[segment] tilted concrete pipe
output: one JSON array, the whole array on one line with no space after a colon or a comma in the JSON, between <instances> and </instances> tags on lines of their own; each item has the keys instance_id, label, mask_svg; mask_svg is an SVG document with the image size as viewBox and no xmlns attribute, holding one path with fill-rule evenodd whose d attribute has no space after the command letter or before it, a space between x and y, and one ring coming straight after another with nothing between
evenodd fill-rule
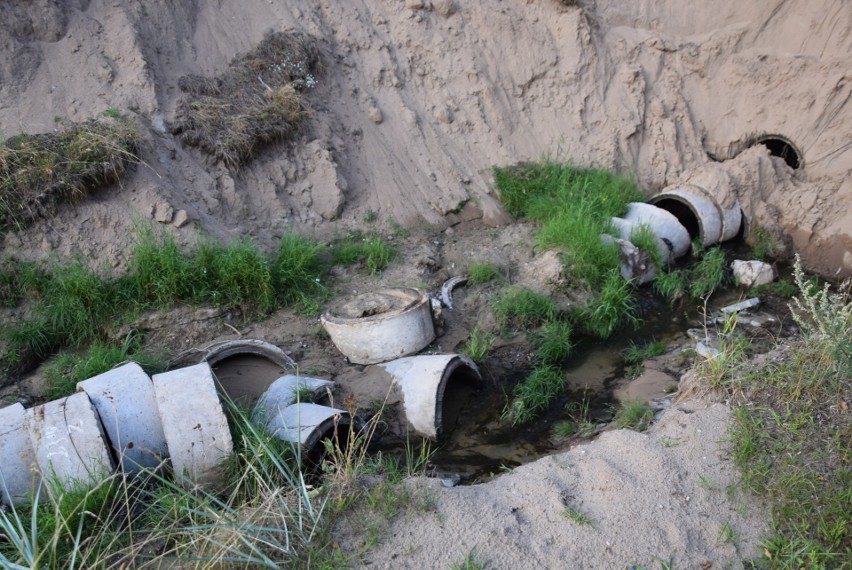
<instances>
[{"instance_id":1,"label":"tilted concrete pipe","mask_svg":"<svg viewBox=\"0 0 852 570\"><path fill-rule=\"evenodd\" d=\"M635 202L628 205L628 209L623 218L634 226L647 225L657 237L664 241L671 252L671 257L675 258L683 256L690 250L691 240L689 232L674 215L667 211L650 204Z\"/></svg>"},{"instance_id":2,"label":"tilted concrete pipe","mask_svg":"<svg viewBox=\"0 0 852 570\"><path fill-rule=\"evenodd\" d=\"M443 398L449 382L459 381L460 377L472 378L476 381L481 381L481 375L475 363L466 356L456 354L405 357L379 365L388 372L403 394L403 404L407 420L418 433L429 438L436 439L442 434L443 422Z\"/></svg>"},{"instance_id":3,"label":"tilted concrete pipe","mask_svg":"<svg viewBox=\"0 0 852 570\"><path fill-rule=\"evenodd\" d=\"M668 187L650 199L651 204L672 214L689 232L691 238L698 237L704 247L732 239L739 234L742 224L742 212L739 202L735 199L730 207L723 207L710 190L692 183Z\"/></svg>"},{"instance_id":4,"label":"tilted concrete pipe","mask_svg":"<svg viewBox=\"0 0 852 570\"><path fill-rule=\"evenodd\" d=\"M162 424L155 400L153 385L151 379L138 364L131 362L77 384L77 390L85 392L96 408L120 467L126 473L135 474L145 469L156 469L168 455L168 450Z\"/></svg>"}]
</instances>

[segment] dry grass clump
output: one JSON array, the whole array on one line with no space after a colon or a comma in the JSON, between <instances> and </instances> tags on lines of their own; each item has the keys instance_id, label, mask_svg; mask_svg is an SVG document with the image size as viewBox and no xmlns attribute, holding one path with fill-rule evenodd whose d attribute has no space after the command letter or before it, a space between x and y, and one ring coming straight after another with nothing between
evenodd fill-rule
<instances>
[{"instance_id":1,"label":"dry grass clump","mask_svg":"<svg viewBox=\"0 0 852 570\"><path fill-rule=\"evenodd\" d=\"M116 182L124 173L128 164L137 160L134 154L137 150L138 138L135 126L128 119L114 115L70 126L58 132L31 135L21 134L0 143L0 230L25 227L37 219L50 217L58 204L79 200L102 186Z\"/></svg>"},{"instance_id":2,"label":"dry grass clump","mask_svg":"<svg viewBox=\"0 0 852 570\"><path fill-rule=\"evenodd\" d=\"M177 84L185 94L178 103L175 123L172 130L184 143L198 147L234 169L251 159L256 148L261 145L285 139L296 133L307 112L301 93L316 84L316 76L321 70L319 51L310 37L301 34L280 32L270 34L251 51L235 58L221 75L211 78L190 75L182 77Z\"/></svg>"}]
</instances>

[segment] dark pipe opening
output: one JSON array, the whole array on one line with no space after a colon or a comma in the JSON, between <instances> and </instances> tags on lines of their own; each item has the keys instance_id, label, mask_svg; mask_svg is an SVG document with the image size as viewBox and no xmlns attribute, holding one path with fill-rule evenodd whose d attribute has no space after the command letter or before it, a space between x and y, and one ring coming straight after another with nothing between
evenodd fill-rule
<instances>
[{"instance_id":1,"label":"dark pipe opening","mask_svg":"<svg viewBox=\"0 0 852 570\"><path fill-rule=\"evenodd\" d=\"M700 235L700 224L698 218L690 207L682 201L670 198L665 198L654 203L655 206L668 212L675 216L680 223L685 227L689 234L691 239L694 239Z\"/></svg>"},{"instance_id":2,"label":"dark pipe opening","mask_svg":"<svg viewBox=\"0 0 852 570\"><path fill-rule=\"evenodd\" d=\"M480 382L479 376L467 366L459 366L450 375L446 381L444 392L440 402L440 435L449 433L458 425L460 417L478 390Z\"/></svg>"},{"instance_id":3,"label":"dark pipe opening","mask_svg":"<svg viewBox=\"0 0 852 570\"><path fill-rule=\"evenodd\" d=\"M790 141L783 137L775 135L758 138L754 143L766 146L772 156L778 157L784 160L787 165L794 169L800 168L802 161L800 153Z\"/></svg>"},{"instance_id":4,"label":"dark pipe opening","mask_svg":"<svg viewBox=\"0 0 852 570\"><path fill-rule=\"evenodd\" d=\"M313 445L311 445L303 457L303 461L309 470L321 470L324 462L329 461L333 462L336 454L329 453L329 447L326 442L330 443L330 448L339 450L339 456L345 456L352 439L358 435L356 426L351 426L348 417L344 417L335 422L331 422L328 427L316 441Z\"/></svg>"}]
</instances>

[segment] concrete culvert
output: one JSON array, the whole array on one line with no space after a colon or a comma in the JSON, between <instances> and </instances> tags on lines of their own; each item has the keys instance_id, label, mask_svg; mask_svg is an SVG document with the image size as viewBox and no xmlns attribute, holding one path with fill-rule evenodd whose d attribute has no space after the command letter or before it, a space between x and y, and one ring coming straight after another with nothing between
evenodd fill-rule
<instances>
[{"instance_id":1,"label":"concrete culvert","mask_svg":"<svg viewBox=\"0 0 852 570\"><path fill-rule=\"evenodd\" d=\"M354 420L347 411L327 406L310 403L298 403L276 411L265 419L265 427L270 434L283 440L299 444L301 449L301 460L310 465L318 465L325 454L325 448L323 441L331 439L344 450L347 446L350 433L357 433L360 429L360 421Z\"/></svg>"},{"instance_id":2,"label":"concrete culvert","mask_svg":"<svg viewBox=\"0 0 852 570\"><path fill-rule=\"evenodd\" d=\"M426 437L436 439L442 435L446 419L452 424L458 412L446 396L451 386L453 391L461 383L465 384L478 383L482 378L475 363L464 355L449 354L420 356L401 358L381 365L391 376L402 392L404 409L407 421L417 432Z\"/></svg>"},{"instance_id":3,"label":"concrete culvert","mask_svg":"<svg viewBox=\"0 0 852 570\"><path fill-rule=\"evenodd\" d=\"M429 345L435 337L429 297L422 290L411 288L394 288L358 295L332 307L320 319L336 347L354 364L375 364L415 353Z\"/></svg>"},{"instance_id":4,"label":"concrete culvert","mask_svg":"<svg viewBox=\"0 0 852 570\"><path fill-rule=\"evenodd\" d=\"M26 502L40 483L40 478L37 471L33 471L32 467L35 462L35 455L30 435L24 426L25 410L20 402L0 409L0 498L6 505L16 505Z\"/></svg>"},{"instance_id":5,"label":"concrete culvert","mask_svg":"<svg viewBox=\"0 0 852 570\"><path fill-rule=\"evenodd\" d=\"M655 236L663 241L668 245L671 252L671 257L677 258L686 254L691 246L690 234L678 218L670 212L650 204L634 202L628 205L628 210L623 218L634 226L646 225L650 227Z\"/></svg>"},{"instance_id":6,"label":"concrete culvert","mask_svg":"<svg viewBox=\"0 0 852 570\"><path fill-rule=\"evenodd\" d=\"M710 192L699 186L692 184L684 184L669 187L650 199L651 204L673 215L688 232L691 239L698 238L705 247L734 238L739 234L742 223L742 212L738 201L729 208L723 208Z\"/></svg>"}]
</instances>

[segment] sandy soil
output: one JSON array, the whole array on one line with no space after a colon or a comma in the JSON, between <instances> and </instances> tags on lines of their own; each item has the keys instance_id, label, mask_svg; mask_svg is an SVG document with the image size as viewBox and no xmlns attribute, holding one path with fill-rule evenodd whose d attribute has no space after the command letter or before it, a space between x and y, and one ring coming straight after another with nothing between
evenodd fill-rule
<instances>
[{"instance_id":1,"label":"sandy soil","mask_svg":"<svg viewBox=\"0 0 852 570\"><path fill-rule=\"evenodd\" d=\"M740 200L749 226L764 226L802 254L809 267L829 275L852 275L852 84L850 74L852 4L838 0L779 0L747 6L735 0L701 2L588 0L579 9L557 1L356 0L316 2L108 2L104 0L5 2L0 7L0 135L45 132L115 107L131 115L144 133L139 164L123 183L60 211L58 217L3 236L1 253L59 260L79 254L120 270L137 221L169 209L187 211L191 224L170 228L186 243L202 233L220 238L251 236L267 247L290 227L322 237L363 224L368 210L378 213L378 226L415 225L425 239L406 248L404 259L382 277L382 285L434 285L475 259L492 259L520 283L540 270L525 225L512 225L494 195L490 166L549 156L632 172L648 194L700 174L727 180L730 200ZM756 543L766 530L767 512L751 499L726 493L737 480L726 451L728 408L694 398L671 408L648 434L610 431L593 443L526 465L483 485L443 489L435 479L409 483L434 497L434 513L404 516L365 561L379 567L448 567L474 550L493 567L609 568L673 562L673 567L732 567L760 553ZM179 94L178 79L185 74L215 75L236 55L252 48L269 29L299 29L317 38L327 68L307 98L313 113L301 137L269 148L236 173L177 141L169 132ZM345 376L345 364L318 332L317 321L282 312L238 331L285 347L305 366ZM146 316L150 340L176 352L210 340L235 337L230 315L183 309L167 316ZM800 150L802 165L796 171L749 140L768 134L785 136ZM459 319L436 344L441 351L453 351L487 312L472 312ZM355 293L379 283L344 273L340 293ZM579 525L562 516L567 507L589 516L593 524ZM722 525L730 525L737 538L732 544L720 540Z\"/></svg>"},{"instance_id":2,"label":"sandy soil","mask_svg":"<svg viewBox=\"0 0 852 570\"><path fill-rule=\"evenodd\" d=\"M801 151L803 166L796 171L764 155L750 158L738 194L750 223L780 230L813 268L828 274L852 272L850 104L851 5L840 0L777 1L748 8L733 0L712 3L594 1L577 8L556 1L459 3L454 0L393 2L374 0L305 4L296 2L120 3L91 0L63 2L6 2L0 10L0 134L57 129L54 119L80 121L113 107L132 113L145 133L140 166L124 183L26 232L6 235L3 251L43 257L81 253L121 265L134 219L151 217L158 203L187 211L192 222L178 232L187 241L200 230L219 237L250 234L266 245L289 226L321 233L360 223L368 209L377 212L383 222L446 224L467 203L475 204L490 225L507 221L493 195L490 166L551 155L577 162L632 171L649 194L716 160L733 159L756 134L784 135ZM179 94L177 80L188 73L212 75L224 69L230 59L254 46L268 29L298 29L318 38L327 69L309 96L313 117L299 140L275 146L237 173L212 164L198 151L181 146L167 131Z\"/></svg>"}]
</instances>

